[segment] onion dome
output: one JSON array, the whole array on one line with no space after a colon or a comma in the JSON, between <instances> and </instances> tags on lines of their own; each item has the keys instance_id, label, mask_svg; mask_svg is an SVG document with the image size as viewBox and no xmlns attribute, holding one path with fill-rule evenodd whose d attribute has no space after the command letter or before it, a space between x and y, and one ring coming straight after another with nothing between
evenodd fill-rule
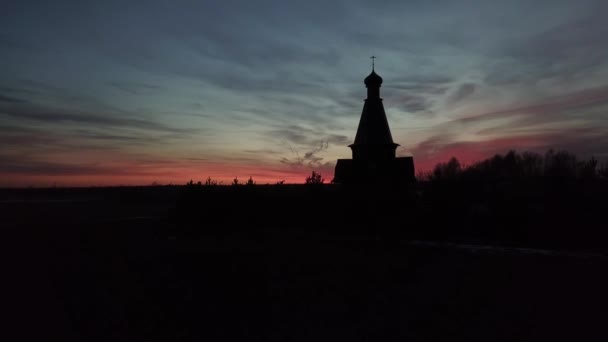
<instances>
[{"instance_id":1,"label":"onion dome","mask_svg":"<svg viewBox=\"0 0 608 342\"><path fill-rule=\"evenodd\" d=\"M373 71L364 79L365 86L368 87L380 87L383 81L382 77L381 77Z\"/></svg>"}]
</instances>

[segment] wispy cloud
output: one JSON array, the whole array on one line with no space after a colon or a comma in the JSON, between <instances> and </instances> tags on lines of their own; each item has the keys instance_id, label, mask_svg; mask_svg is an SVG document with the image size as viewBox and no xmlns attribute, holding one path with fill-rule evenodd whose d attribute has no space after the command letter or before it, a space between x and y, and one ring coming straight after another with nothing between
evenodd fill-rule
<instances>
[{"instance_id":1,"label":"wispy cloud","mask_svg":"<svg viewBox=\"0 0 608 342\"><path fill-rule=\"evenodd\" d=\"M0 94L0 102L15 103L23 103L28 101L22 99L11 96L4 95Z\"/></svg>"},{"instance_id":2,"label":"wispy cloud","mask_svg":"<svg viewBox=\"0 0 608 342\"><path fill-rule=\"evenodd\" d=\"M473 94L477 88L476 84L470 83L466 83L461 85L451 94L450 95L448 99L448 103L453 105L465 99L469 96Z\"/></svg>"},{"instance_id":3,"label":"wispy cloud","mask_svg":"<svg viewBox=\"0 0 608 342\"><path fill-rule=\"evenodd\" d=\"M2 106L0 103L0 115L2 115L21 120L30 120L55 125L63 123L71 123L89 125L93 125L97 127L122 127L120 128L128 127L138 129L165 132L181 133L185 134L190 133L195 133L198 129L188 128L178 128L153 121L130 117L122 117L115 115L106 115L68 109L46 108L42 106L33 105L21 106Z\"/></svg>"},{"instance_id":4,"label":"wispy cloud","mask_svg":"<svg viewBox=\"0 0 608 342\"><path fill-rule=\"evenodd\" d=\"M136 95L144 93L157 93L161 88L161 86L153 84L149 84L141 82L135 82L115 81L107 82L107 86L114 87L130 94Z\"/></svg>"},{"instance_id":5,"label":"wispy cloud","mask_svg":"<svg viewBox=\"0 0 608 342\"><path fill-rule=\"evenodd\" d=\"M578 110L584 110L589 108L608 104L608 86L601 86L599 87L589 88L571 93L549 98L542 102L501 110L474 115L469 116L455 120L456 122L465 123L484 121L522 115L530 117L534 120L545 121L554 120L569 111ZM545 117L548 115L552 117Z\"/></svg>"}]
</instances>

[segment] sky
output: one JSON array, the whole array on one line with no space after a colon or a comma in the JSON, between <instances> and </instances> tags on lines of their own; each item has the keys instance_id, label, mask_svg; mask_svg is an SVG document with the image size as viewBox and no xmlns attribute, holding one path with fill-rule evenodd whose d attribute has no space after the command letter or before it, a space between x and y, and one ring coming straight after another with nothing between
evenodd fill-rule
<instances>
[{"instance_id":1,"label":"sky","mask_svg":"<svg viewBox=\"0 0 608 342\"><path fill-rule=\"evenodd\" d=\"M413 155L417 171L428 170L455 155L464 165L508 150L544 152L549 149L565 149L585 158L608 159L608 27L605 23L607 0L491 0L283 1L75 0L36 1L11 0L3 3L0 20L0 186L85 186L183 183L211 178L229 183L236 177L243 181L251 177L259 183L300 183L315 169L331 180L336 159L352 157L348 145L353 142L366 94L363 80L371 71L370 55L376 56L376 72L385 79L381 91L398 156Z\"/></svg>"}]
</instances>

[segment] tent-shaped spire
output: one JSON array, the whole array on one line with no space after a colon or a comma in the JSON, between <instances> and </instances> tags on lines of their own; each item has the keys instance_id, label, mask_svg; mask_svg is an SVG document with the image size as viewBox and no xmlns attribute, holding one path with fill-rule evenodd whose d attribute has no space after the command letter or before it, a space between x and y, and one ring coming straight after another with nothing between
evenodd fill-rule
<instances>
[{"instance_id":1,"label":"tent-shaped spire","mask_svg":"<svg viewBox=\"0 0 608 342\"><path fill-rule=\"evenodd\" d=\"M367 88L367 98L365 101L359 124L354 143L350 146L353 152L353 159L364 159L368 160L387 159L395 158L395 148L400 145L394 143L392 137L380 94L380 90L383 80L374 70L365 78L364 82Z\"/></svg>"}]
</instances>

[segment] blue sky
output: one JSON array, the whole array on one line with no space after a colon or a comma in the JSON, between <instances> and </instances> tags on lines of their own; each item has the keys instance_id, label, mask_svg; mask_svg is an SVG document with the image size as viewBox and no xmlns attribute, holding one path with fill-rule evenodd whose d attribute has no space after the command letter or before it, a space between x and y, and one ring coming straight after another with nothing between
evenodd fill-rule
<instances>
[{"instance_id":1,"label":"blue sky","mask_svg":"<svg viewBox=\"0 0 608 342\"><path fill-rule=\"evenodd\" d=\"M4 3L0 23L0 186L86 185L176 183L211 177L229 182L235 176L271 182L283 179L299 183L312 170L319 170L331 179L336 158L348 158L366 93L362 80L370 71L370 55L378 56L375 70L385 79L381 92L399 155L413 155L419 171L455 156L467 163L512 149L543 152L550 148L566 149L585 157L608 158L608 27L605 23L606 1L356 1L32 1Z\"/></svg>"}]
</instances>

